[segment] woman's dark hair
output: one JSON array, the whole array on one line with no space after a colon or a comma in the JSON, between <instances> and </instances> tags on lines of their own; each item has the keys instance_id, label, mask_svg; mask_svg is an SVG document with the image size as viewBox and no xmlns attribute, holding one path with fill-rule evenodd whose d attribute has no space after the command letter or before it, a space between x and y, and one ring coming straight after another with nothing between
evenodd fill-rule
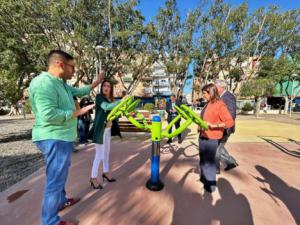
<instances>
[{"instance_id":1,"label":"woman's dark hair","mask_svg":"<svg viewBox=\"0 0 300 225\"><path fill-rule=\"evenodd\" d=\"M206 85L202 88L202 92L205 91L208 93L209 93L210 97L211 97L210 101L213 103L219 100L220 99L216 85L215 85L212 83Z\"/></svg>"},{"instance_id":2,"label":"woman's dark hair","mask_svg":"<svg viewBox=\"0 0 300 225\"><path fill-rule=\"evenodd\" d=\"M110 93L108 98L110 98L107 100L113 101L114 99L113 93L114 93L113 87L113 83L109 80L104 80L101 85L100 94L104 96L105 96L103 92L103 87L105 83L109 83L111 87Z\"/></svg>"}]
</instances>

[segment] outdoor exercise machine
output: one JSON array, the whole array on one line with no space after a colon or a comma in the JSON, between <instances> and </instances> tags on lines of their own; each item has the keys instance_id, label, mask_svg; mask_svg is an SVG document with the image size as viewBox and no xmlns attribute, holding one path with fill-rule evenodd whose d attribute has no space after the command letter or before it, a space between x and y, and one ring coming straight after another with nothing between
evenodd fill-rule
<instances>
[{"instance_id":1,"label":"outdoor exercise machine","mask_svg":"<svg viewBox=\"0 0 300 225\"><path fill-rule=\"evenodd\" d=\"M187 127L194 123L203 128L204 129L208 129L207 124L193 111L185 105L178 106L174 106L178 114L168 125L166 128L162 129L162 124L160 116L154 116L152 120L152 124L149 124L143 115L136 110L136 108L139 104L141 100L134 100L134 97L130 96L120 102L110 113L107 118L110 122L123 114L132 124L141 129L147 131L151 132L152 147L151 166L151 178L147 181L146 186L149 190L154 191L159 191L163 189L164 185L159 176L160 154L160 141L164 138L172 138L183 132ZM182 118L186 121L178 128L169 134L169 131L174 124ZM136 118L135 119L132 115L133 112Z\"/></svg>"}]
</instances>

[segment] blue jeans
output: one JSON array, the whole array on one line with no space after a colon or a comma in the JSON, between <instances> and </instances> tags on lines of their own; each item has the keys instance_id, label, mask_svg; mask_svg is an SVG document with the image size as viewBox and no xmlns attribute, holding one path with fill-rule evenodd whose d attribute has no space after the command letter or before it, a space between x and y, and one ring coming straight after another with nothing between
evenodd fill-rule
<instances>
[{"instance_id":1,"label":"blue jeans","mask_svg":"<svg viewBox=\"0 0 300 225\"><path fill-rule=\"evenodd\" d=\"M42 205L42 225L56 225L60 222L60 218L58 215L58 211L61 206L67 201L65 190L65 184L67 179L68 173L68 169L70 165L71 161L71 154L73 150L73 142L69 142L57 140L45 140L34 142L42 153L43 153L46 166L46 183L44 197Z\"/></svg>"}]
</instances>

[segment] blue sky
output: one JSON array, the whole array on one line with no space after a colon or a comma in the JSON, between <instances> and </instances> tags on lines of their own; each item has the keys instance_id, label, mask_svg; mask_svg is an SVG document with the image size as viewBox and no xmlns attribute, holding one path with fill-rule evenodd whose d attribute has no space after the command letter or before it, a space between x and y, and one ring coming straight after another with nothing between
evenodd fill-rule
<instances>
[{"instance_id":1,"label":"blue sky","mask_svg":"<svg viewBox=\"0 0 300 225\"><path fill-rule=\"evenodd\" d=\"M296 9L296 8L300 9L300 1L298 0L251 0L247 1L235 0L224 0L224 2L229 3L233 6L236 6L244 2L247 2L251 11L263 6L273 5L277 5L283 11L285 11L291 9ZM152 18L154 18L158 11L158 9L164 5L165 0L140 0L139 8L142 12L145 17L146 21L148 21ZM199 1L197 0L177 0L178 5L178 9L179 9L182 15L186 15L189 9L193 9L198 5Z\"/></svg>"},{"instance_id":2,"label":"blue sky","mask_svg":"<svg viewBox=\"0 0 300 225\"><path fill-rule=\"evenodd\" d=\"M247 2L249 6L250 11L253 11L260 7L265 7L269 5L275 5L279 6L280 10L280 11L284 11L292 9L300 9L300 0L251 0L247 1L237 0L224 0L224 2L229 3L233 6L236 6L244 2ZM144 22L147 22L154 19L160 7L163 7L164 5L165 0L140 0L140 3L138 7L142 12L143 16L144 16L146 21ZM182 16L185 16L189 10L189 9L193 9L198 6L199 1L197 0L177 0L178 8ZM191 89L191 85L187 85L184 91L185 93L189 93Z\"/></svg>"}]
</instances>

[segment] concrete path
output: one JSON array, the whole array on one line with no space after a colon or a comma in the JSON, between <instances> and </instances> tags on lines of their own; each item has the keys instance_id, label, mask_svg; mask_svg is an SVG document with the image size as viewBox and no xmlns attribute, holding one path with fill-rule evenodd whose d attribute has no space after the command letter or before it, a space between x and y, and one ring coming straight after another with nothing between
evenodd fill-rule
<instances>
[{"instance_id":1,"label":"concrete path","mask_svg":"<svg viewBox=\"0 0 300 225\"><path fill-rule=\"evenodd\" d=\"M200 225L218 224L227 225L276 225L280 224L291 225L300 224L300 158L291 156L283 152L278 148L262 139L258 136L275 136L268 138L295 153L300 153L300 145L287 139L300 140L299 126L281 124L269 121L260 123L248 121L238 121L239 128L227 147L236 158L241 166L231 171L225 172L218 176L218 190L211 195L204 192L202 185L199 181L198 168L199 161L197 143L197 137L194 133L195 126L192 127L182 144L175 143L168 145L163 141L161 151L161 178L165 184L165 188L160 192L152 192L145 188L145 184L150 174L150 154L151 150L149 134L126 135L122 140L115 138L112 145L111 158L113 173L118 182L111 183L105 183L103 190L93 190L88 183L94 151L93 144L73 155L67 186L67 193L71 196L79 196L83 199L77 204L61 213L62 218L76 221L83 225L140 225ZM40 170L0 194L0 225L40 225L40 206L43 194L44 182L44 168Z\"/></svg>"}]
</instances>

